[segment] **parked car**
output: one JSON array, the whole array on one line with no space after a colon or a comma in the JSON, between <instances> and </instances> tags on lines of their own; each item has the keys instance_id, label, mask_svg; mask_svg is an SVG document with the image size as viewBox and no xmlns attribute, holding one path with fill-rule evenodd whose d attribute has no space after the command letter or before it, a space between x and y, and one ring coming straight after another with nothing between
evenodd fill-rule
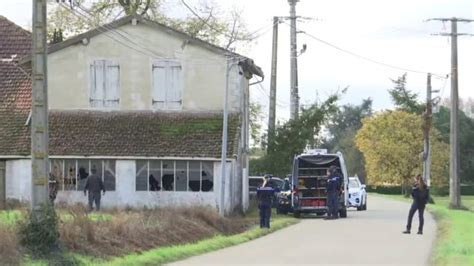
<instances>
[{"instance_id":1,"label":"parked car","mask_svg":"<svg viewBox=\"0 0 474 266\"><path fill-rule=\"evenodd\" d=\"M249 176L249 195L251 200L256 198L257 187L261 187L261 186L263 182L263 176ZM280 178L276 177L272 177L269 181L269 183L270 187L271 187L277 191L277 193L275 193L275 197L273 201L273 205L272 207L276 208L278 203L278 196L284 185L284 181Z\"/></svg>"},{"instance_id":2,"label":"parked car","mask_svg":"<svg viewBox=\"0 0 474 266\"><path fill-rule=\"evenodd\" d=\"M357 176L353 177L349 177L349 189L348 207L355 207L359 211L363 210L367 210L367 197L366 186L360 182L359 178Z\"/></svg>"}]
</instances>

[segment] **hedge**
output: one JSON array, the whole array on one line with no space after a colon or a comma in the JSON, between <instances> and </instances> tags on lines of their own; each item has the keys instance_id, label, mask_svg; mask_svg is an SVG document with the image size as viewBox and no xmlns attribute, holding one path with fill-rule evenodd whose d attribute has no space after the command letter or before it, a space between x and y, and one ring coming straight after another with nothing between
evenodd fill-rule
<instances>
[{"instance_id":1,"label":"hedge","mask_svg":"<svg viewBox=\"0 0 474 266\"><path fill-rule=\"evenodd\" d=\"M373 192L383 194L396 195L400 195L402 190L401 191L401 186L376 186L370 185L365 188L369 192ZM435 195L442 196L450 195L449 194L449 188L448 186L445 186L441 187L432 187L431 189L431 193ZM469 184L471 185L462 185L461 188L461 194L464 195L474 195L474 184Z\"/></svg>"}]
</instances>

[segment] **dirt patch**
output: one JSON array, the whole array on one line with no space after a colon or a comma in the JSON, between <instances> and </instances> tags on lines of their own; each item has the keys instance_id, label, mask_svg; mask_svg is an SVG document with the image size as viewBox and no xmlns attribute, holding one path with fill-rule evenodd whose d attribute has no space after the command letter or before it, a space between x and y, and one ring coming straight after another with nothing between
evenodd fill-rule
<instances>
[{"instance_id":1,"label":"dirt patch","mask_svg":"<svg viewBox=\"0 0 474 266\"><path fill-rule=\"evenodd\" d=\"M138 211L134 210L109 211L111 218L105 221L95 221L89 218L85 208L75 207L69 210L70 218L60 224L61 241L68 250L79 253L99 257L119 256L134 252L138 253L158 247L195 242L221 234L227 235L241 233L256 223L256 220L242 217L233 217L229 218L221 217L213 210L204 208L159 209Z\"/></svg>"},{"instance_id":2,"label":"dirt patch","mask_svg":"<svg viewBox=\"0 0 474 266\"><path fill-rule=\"evenodd\" d=\"M21 257L21 253L19 249L19 242L17 237L17 233L14 228L6 227L0 227L0 265L16 265L20 264Z\"/></svg>"}]
</instances>

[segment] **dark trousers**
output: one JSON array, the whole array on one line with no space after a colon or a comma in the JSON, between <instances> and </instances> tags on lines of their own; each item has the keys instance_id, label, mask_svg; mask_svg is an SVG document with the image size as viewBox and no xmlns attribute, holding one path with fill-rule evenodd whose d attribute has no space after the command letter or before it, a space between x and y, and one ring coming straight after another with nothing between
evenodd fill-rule
<instances>
[{"instance_id":1,"label":"dark trousers","mask_svg":"<svg viewBox=\"0 0 474 266\"><path fill-rule=\"evenodd\" d=\"M260 228L270 228L271 207L272 206L261 206L259 207L260 221Z\"/></svg>"},{"instance_id":2,"label":"dark trousers","mask_svg":"<svg viewBox=\"0 0 474 266\"><path fill-rule=\"evenodd\" d=\"M329 191L327 200L328 200L327 204L328 210L328 217L333 217L337 218L338 216L338 196L337 192L332 193L330 192Z\"/></svg>"},{"instance_id":3,"label":"dark trousers","mask_svg":"<svg viewBox=\"0 0 474 266\"><path fill-rule=\"evenodd\" d=\"M98 212L100 209L101 194L99 190L99 192L93 192L89 191L88 193L88 197L89 207L92 212L93 208L93 203L95 203L96 209Z\"/></svg>"},{"instance_id":4,"label":"dark trousers","mask_svg":"<svg viewBox=\"0 0 474 266\"><path fill-rule=\"evenodd\" d=\"M425 204L420 204L416 202L413 202L413 204L411 206L408 217L407 226L407 230L410 231L411 229L413 217L416 211L418 211L419 221L419 225L418 230L419 232L423 232L424 220L424 214Z\"/></svg>"}]
</instances>

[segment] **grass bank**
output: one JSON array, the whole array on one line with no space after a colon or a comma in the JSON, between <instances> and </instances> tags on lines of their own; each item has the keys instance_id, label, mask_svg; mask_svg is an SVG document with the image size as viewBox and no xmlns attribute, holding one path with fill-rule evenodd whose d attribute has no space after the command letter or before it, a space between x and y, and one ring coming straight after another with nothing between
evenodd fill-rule
<instances>
[{"instance_id":1,"label":"grass bank","mask_svg":"<svg viewBox=\"0 0 474 266\"><path fill-rule=\"evenodd\" d=\"M260 237L281 229L298 222L298 220L290 217L277 217L272 223L271 229L265 229L255 228L240 234L229 236L218 235L210 239L197 242L192 244L178 245L151 250L140 254L134 254L112 260L108 262L93 261L89 261L89 263L95 264L112 265L116 266L121 265L158 265L175 261L217 250L231 246L240 244ZM88 263L88 261L82 261Z\"/></svg>"},{"instance_id":2,"label":"grass bank","mask_svg":"<svg viewBox=\"0 0 474 266\"><path fill-rule=\"evenodd\" d=\"M434 251L433 263L440 266L449 265L474 265L474 196L462 196L461 202L467 210L454 210L448 208L449 202L449 197L434 197L435 204L428 205L428 209L435 217L438 223L438 233ZM382 196L400 200L409 200L401 196L387 195Z\"/></svg>"}]
</instances>

